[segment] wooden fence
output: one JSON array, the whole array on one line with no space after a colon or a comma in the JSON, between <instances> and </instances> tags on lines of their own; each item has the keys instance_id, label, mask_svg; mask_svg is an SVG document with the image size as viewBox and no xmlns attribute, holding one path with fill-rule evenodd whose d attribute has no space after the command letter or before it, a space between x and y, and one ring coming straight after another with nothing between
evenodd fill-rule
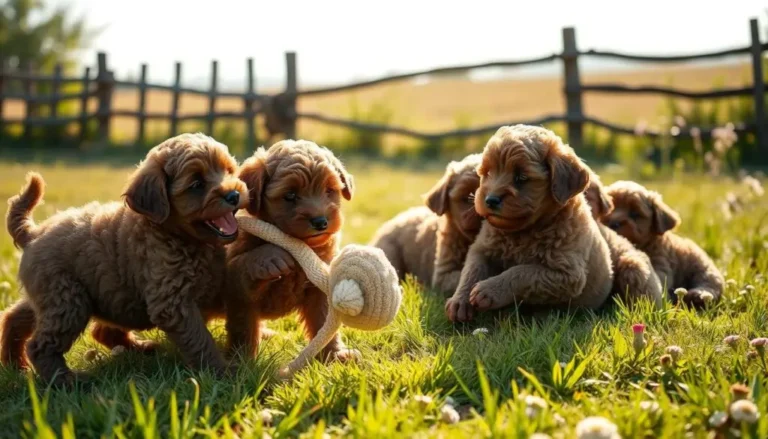
<instances>
[{"instance_id":1,"label":"wooden fence","mask_svg":"<svg viewBox=\"0 0 768 439\"><path fill-rule=\"evenodd\" d=\"M579 51L577 45L575 28L564 28L562 34L563 52L533 59L455 66L395 75L346 85L298 90L296 53L286 52L286 88L273 96L255 92L253 59L247 59L246 91L242 92L222 92L218 90L218 63L212 62L211 87L206 90L181 86L182 65L176 62L173 86L147 83L147 65L141 65L139 81L121 81L108 69L106 53L99 53L95 78L91 78L91 68L85 68L83 77L64 77L60 66L55 67L53 75L36 74L32 67L10 70L0 63L0 134L4 124L22 124L24 137L29 137L33 127L59 127L75 123L80 126L81 137L85 136L89 122L97 121L97 137L101 144L108 144L111 120L116 117L134 118L139 122L135 139L140 144L146 140L146 121L151 120L166 120L170 122L169 136L177 134L179 122L188 120L205 121L208 133L212 132L215 121L225 119L245 121L247 147L252 148L256 145L256 115L263 115L268 136L281 134L289 138L296 137L296 121L303 119L359 130L397 134L434 142L447 138L472 136L493 132L500 126L518 123L537 124L563 122L567 124L568 141L576 150L583 145L583 127L588 123L618 133L636 135L635 129L585 115L582 101L584 93L624 94L654 94L695 100L747 96L753 97L756 122L736 125L738 133L754 133L759 156L768 160L768 127L766 123L765 95L766 87L763 77L763 54L768 45L761 42L757 19L750 21L751 42L748 46L706 53L671 56L638 55L596 50ZM320 114L297 111L297 100L302 97L356 90L381 84L424 76L461 72L492 67L518 67L562 61L566 104L565 113L545 115L532 120L508 121L473 128L434 133L428 133L402 127L361 122ZM616 59L635 62L672 63L708 60L748 54L752 60L753 86L737 88L723 88L698 92L658 86L630 86L619 84L582 84L578 61L584 57ZM170 113L150 113L146 111L146 95L148 90L161 90L173 93ZM136 111L114 110L112 100L116 87L139 90L139 105ZM208 112L200 114L179 115L179 103L181 94L208 96ZM3 101L16 99L25 102L25 112L22 118L3 118ZM242 99L244 106L241 112L215 112L216 100L224 97ZM80 101L80 114L70 116L56 114L57 103L72 100ZM71 94L59 93L61 84L82 83L82 91ZM39 83L50 83L51 94L39 96L35 91ZM22 93L5 91L12 80L21 84ZM696 127L704 139L711 137L713 127ZM37 110L42 104L51 108L46 116L40 117ZM96 99L98 103L95 113L88 110L89 99ZM680 129L678 136L691 137L691 127ZM656 137L663 133L647 129L642 135Z\"/></svg>"}]
</instances>

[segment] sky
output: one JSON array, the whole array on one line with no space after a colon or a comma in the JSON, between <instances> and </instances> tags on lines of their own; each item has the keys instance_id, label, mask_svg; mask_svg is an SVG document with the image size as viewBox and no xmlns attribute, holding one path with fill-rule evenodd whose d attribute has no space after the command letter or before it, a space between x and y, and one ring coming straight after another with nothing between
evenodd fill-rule
<instances>
[{"instance_id":1,"label":"sky","mask_svg":"<svg viewBox=\"0 0 768 439\"><path fill-rule=\"evenodd\" d=\"M422 0L355 1L219 0L212 1L144 0L53 0L72 5L77 14L85 14L90 24L103 28L90 49L80 54L84 63L94 65L97 51L107 51L109 64L119 77L138 72L140 63L147 63L152 82L171 82L174 61L182 61L184 83L208 80L211 59L219 60L219 75L225 86L245 82L245 59L254 57L258 86L281 84L285 74L284 51L297 51L299 85L336 83L434 67L506 59L522 59L550 54L562 50L562 27L575 26L579 49L615 50L632 53L667 54L709 51L750 44L749 18L759 18L765 39L768 28L768 3L755 0L731 0L727 3L684 0L647 0L640 2L585 0L430 1Z\"/></svg>"}]
</instances>

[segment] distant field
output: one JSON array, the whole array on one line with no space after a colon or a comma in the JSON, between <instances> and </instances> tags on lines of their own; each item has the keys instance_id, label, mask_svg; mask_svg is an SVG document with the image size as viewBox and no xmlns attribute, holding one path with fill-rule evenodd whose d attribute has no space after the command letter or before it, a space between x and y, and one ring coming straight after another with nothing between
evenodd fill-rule
<instances>
[{"instance_id":1,"label":"distant field","mask_svg":"<svg viewBox=\"0 0 768 439\"><path fill-rule=\"evenodd\" d=\"M348 118L354 101L362 114L367 114L372 107L379 106L392 114L390 123L424 131L439 131L456 128L460 124L473 126L488 123L531 119L546 114L563 112L565 106L561 78L528 79L475 82L457 79L444 79L423 84L408 81L378 86L356 92L347 92L324 96L303 98L299 100L300 110ZM738 86L751 82L751 70L746 63L713 67L697 67L689 65L667 65L626 72L582 75L584 83L620 83L632 85L671 85L688 90L703 90L718 86ZM658 96L634 96L586 94L584 104L586 113L610 121L633 125L639 120L654 122L665 99ZM182 96L180 104L181 114L208 112L208 99L200 96ZM150 92L147 99L149 112L165 112L171 109L171 94L166 92ZM129 119L117 119L113 124L112 136L117 139L132 139L136 130L136 121ZM304 122L298 127L302 136L321 140L335 132L311 122ZM133 91L117 91L115 109L135 109L138 105L138 94ZM222 99L217 102L218 111L238 111L242 109L242 101L235 99ZM23 113L23 105L18 102L7 102L4 113L11 117L20 117ZM149 123L148 132L164 136L167 131L167 123ZM182 130L199 129L200 125L181 125ZM684 109L689 102L681 100Z\"/></svg>"}]
</instances>

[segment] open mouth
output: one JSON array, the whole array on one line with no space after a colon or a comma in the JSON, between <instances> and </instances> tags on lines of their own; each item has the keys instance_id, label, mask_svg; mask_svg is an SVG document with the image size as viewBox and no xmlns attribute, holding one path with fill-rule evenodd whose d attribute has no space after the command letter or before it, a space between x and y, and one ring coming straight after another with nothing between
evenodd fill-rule
<instances>
[{"instance_id":1,"label":"open mouth","mask_svg":"<svg viewBox=\"0 0 768 439\"><path fill-rule=\"evenodd\" d=\"M235 216L235 210L219 217L203 221L203 224L209 229L221 238L232 238L236 236L238 229L238 225Z\"/></svg>"}]
</instances>

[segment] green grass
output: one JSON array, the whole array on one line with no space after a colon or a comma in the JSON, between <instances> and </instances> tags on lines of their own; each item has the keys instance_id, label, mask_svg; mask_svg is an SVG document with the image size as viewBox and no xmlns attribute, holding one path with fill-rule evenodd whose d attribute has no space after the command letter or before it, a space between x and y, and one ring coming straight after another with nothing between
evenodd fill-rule
<instances>
[{"instance_id":1,"label":"green grass","mask_svg":"<svg viewBox=\"0 0 768 439\"><path fill-rule=\"evenodd\" d=\"M743 430L743 437L768 437L768 370L760 360L747 361L748 339L768 335L768 285L761 276L768 262L765 251L767 202L762 198L747 198L745 209L726 219L719 206L727 193L748 194L746 187L729 179L679 175L664 181L649 182L683 217L680 233L698 241L733 281L720 305L699 313L669 306L655 311L644 303L630 310L617 303L598 313L499 312L486 314L468 326L453 326L443 317L443 299L409 281L405 286L405 300L393 325L374 333L343 329L344 340L364 354L361 362L349 365L312 363L287 384L273 379L274 368L290 360L305 344L294 317L268 323L280 334L264 343L259 357L243 365L235 377L220 379L186 370L172 344L151 357L130 353L113 356L85 335L67 356L70 366L92 373L92 385L68 390L47 389L46 384L17 371L0 368L0 437L179 437L202 436L249 437L300 437L347 436L364 438L387 437L527 437L538 431L557 437L574 437L576 423L590 415L604 416L617 424L622 437L708 437L710 415L728 407L730 384L746 383L761 411L759 422ZM344 243L365 242L382 222L405 208L416 204L441 173L439 165L417 170L351 160L347 164L357 181L358 193L345 207ZM64 207L118 197L129 167L18 164L0 163L0 199L16 194L28 169L41 171L49 186L44 203L34 214L39 220ZM4 232L0 236L0 282L8 282L0 297L3 308L18 297L16 275L19 255ZM639 355L633 351L631 324L646 323L648 346ZM668 345L680 345L685 352L673 368L664 370L658 361ZM455 425L441 421L440 409L449 396L465 418ZM523 394L542 396L547 407L536 411L527 406ZM722 339L733 333L742 337L735 349L724 347ZM604 182L624 177L620 171L603 170ZM218 322L211 327L218 340L223 340L223 327ZM656 401L659 410L643 410L643 401ZM87 362L84 353L95 348L101 355ZM273 422L262 424L263 411L268 410ZM153 331L141 335L164 340L161 333ZM487 328L487 334L472 334L475 328ZM738 293L748 284L755 287L745 294Z\"/></svg>"}]
</instances>

